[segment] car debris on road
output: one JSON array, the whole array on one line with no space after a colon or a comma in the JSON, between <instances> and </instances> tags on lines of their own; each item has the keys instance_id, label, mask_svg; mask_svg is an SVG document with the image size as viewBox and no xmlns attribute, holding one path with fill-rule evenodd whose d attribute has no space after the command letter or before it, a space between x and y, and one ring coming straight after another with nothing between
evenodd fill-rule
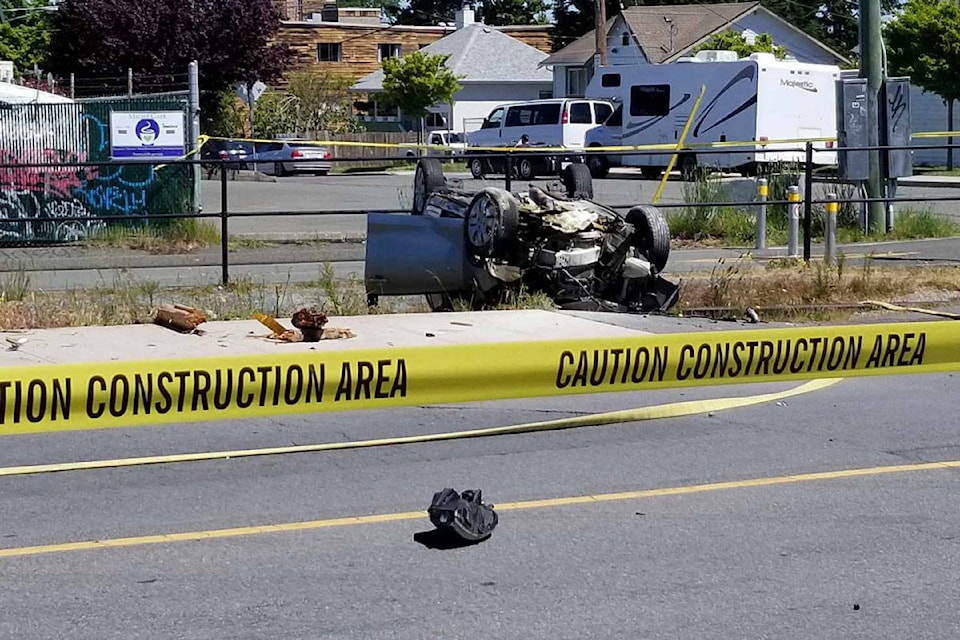
<instances>
[{"instance_id":1,"label":"car debris on road","mask_svg":"<svg viewBox=\"0 0 960 640\"><path fill-rule=\"evenodd\" d=\"M298 309L292 316L293 329L288 329L271 316L261 313L254 314L255 319L273 332L267 338L274 341L291 343L296 342L315 342L323 340L344 339L357 337L355 333L347 328L325 327L328 320L326 314L311 307Z\"/></svg>"},{"instance_id":2,"label":"car debris on road","mask_svg":"<svg viewBox=\"0 0 960 640\"><path fill-rule=\"evenodd\" d=\"M498 523L498 517L493 505L483 503L481 490L464 490L461 494L451 488L445 488L439 492L435 493L428 511L429 518L434 526L439 530L450 532L469 542L481 541L491 536Z\"/></svg>"},{"instance_id":3,"label":"car debris on road","mask_svg":"<svg viewBox=\"0 0 960 640\"><path fill-rule=\"evenodd\" d=\"M654 206L636 205L624 215L593 201L592 179L586 165L577 163L566 166L561 174L562 181L516 193L490 186L473 193L463 189L460 182L446 178L437 159L420 159L415 173L412 216L369 214L365 279L368 298L375 304L380 295L425 295L432 310L451 310L459 300L473 309L502 301L506 292L543 292L562 309L635 312L666 311L677 302L680 287L660 276L670 255L670 233L664 216Z\"/></svg>"}]
</instances>

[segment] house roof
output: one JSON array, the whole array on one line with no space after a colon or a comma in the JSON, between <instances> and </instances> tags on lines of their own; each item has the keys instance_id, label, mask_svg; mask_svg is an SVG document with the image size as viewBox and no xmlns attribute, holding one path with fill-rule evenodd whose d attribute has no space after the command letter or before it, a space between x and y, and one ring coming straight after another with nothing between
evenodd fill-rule
<instances>
[{"instance_id":1,"label":"house roof","mask_svg":"<svg viewBox=\"0 0 960 640\"><path fill-rule=\"evenodd\" d=\"M843 62L846 58L761 6L759 2L735 2L731 3L635 6L624 9L618 17L607 22L607 36L618 19L623 20L634 34L650 63L661 63L674 61L715 34L734 26L739 19L757 12L763 12L807 38ZM542 66L569 65L582 65L587 63L595 53L594 30L540 62Z\"/></svg>"},{"instance_id":2,"label":"house roof","mask_svg":"<svg viewBox=\"0 0 960 640\"><path fill-rule=\"evenodd\" d=\"M539 50L486 25L471 24L421 49L424 53L449 55L446 65L460 80L460 84L479 83L509 83L552 82L552 74L540 65L547 55ZM353 91L374 92L382 91L383 71L379 70L359 81L351 87Z\"/></svg>"},{"instance_id":3,"label":"house roof","mask_svg":"<svg viewBox=\"0 0 960 640\"><path fill-rule=\"evenodd\" d=\"M0 103L11 104L42 104L65 103L74 103L72 99L59 95L9 83L4 82L0 82Z\"/></svg>"}]
</instances>

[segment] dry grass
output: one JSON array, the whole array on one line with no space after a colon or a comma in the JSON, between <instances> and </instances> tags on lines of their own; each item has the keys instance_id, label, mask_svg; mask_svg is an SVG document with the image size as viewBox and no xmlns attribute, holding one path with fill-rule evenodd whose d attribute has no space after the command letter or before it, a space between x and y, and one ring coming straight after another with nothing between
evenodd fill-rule
<instances>
[{"instance_id":1,"label":"dry grass","mask_svg":"<svg viewBox=\"0 0 960 640\"><path fill-rule=\"evenodd\" d=\"M754 267L742 260L730 262L720 261L709 274L689 274L685 279L678 311L688 314L693 310L710 311L711 315L742 316L747 307L765 311L764 316L767 320L811 321L850 316L855 310L852 306L867 300L889 301L916 298L935 300L960 300L960 269L953 267L913 267L909 269L878 266L868 259L855 266L847 265L841 257L837 266L830 267L818 262L807 265L790 261L773 262L768 269Z\"/></svg>"},{"instance_id":2,"label":"dry grass","mask_svg":"<svg viewBox=\"0 0 960 640\"><path fill-rule=\"evenodd\" d=\"M220 234L218 228L212 223L206 220L194 218L172 220L165 224L152 226L111 224L84 241L85 246L119 248L144 251L153 254L181 254L220 244Z\"/></svg>"}]
</instances>

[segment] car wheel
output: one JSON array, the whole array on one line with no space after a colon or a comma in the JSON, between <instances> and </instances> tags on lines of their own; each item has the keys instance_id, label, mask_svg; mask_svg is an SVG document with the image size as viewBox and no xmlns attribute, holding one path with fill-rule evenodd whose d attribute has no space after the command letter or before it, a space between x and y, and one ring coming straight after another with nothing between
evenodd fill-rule
<instances>
[{"instance_id":1,"label":"car wheel","mask_svg":"<svg viewBox=\"0 0 960 640\"><path fill-rule=\"evenodd\" d=\"M286 176L288 171L286 171L282 162L274 162L274 175L280 177Z\"/></svg>"},{"instance_id":2,"label":"car wheel","mask_svg":"<svg viewBox=\"0 0 960 640\"><path fill-rule=\"evenodd\" d=\"M660 177L662 171L661 167L645 166L640 168L640 173L643 178L652 180Z\"/></svg>"},{"instance_id":3,"label":"car wheel","mask_svg":"<svg viewBox=\"0 0 960 640\"><path fill-rule=\"evenodd\" d=\"M328 175L328 171L324 170L325 171L319 171L315 172L315 175L321 177Z\"/></svg>"},{"instance_id":4,"label":"car wheel","mask_svg":"<svg viewBox=\"0 0 960 640\"><path fill-rule=\"evenodd\" d=\"M523 180L533 180L535 177L535 173L534 162L532 158L520 158L517 162L517 167L519 178Z\"/></svg>"},{"instance_id":5,"label":"car wheel","mask_svg":"<svg viewBox=\"0 0 960 640\"><path fill-rule=\"evenodd\" d=\"M439 160L432 158L422 158L417 163L414 180L414 190L412 208L413 215L422 215L428 198L432 194L445 186L445 180Z\"/></svg>"},{"instance_id":6,"label":"car wheel","mask_svg":"<svg viewBox=\"0 0 960 640\"><path fill-rule=\"evenodd\" d=\"M592 177L589 169L585 164L579 163L573 163L565 167L561 172L561 180L566 190L568 197L573 198L592 199L594 196L592 181Z\"/></svg>"},{"instance_id":7,"label":"car wheel","mask_svg":"<svg viewBox=\"0 0 960 640\"><path fill-rule=\"evenodd\" d=\"M602 179L606 177L610 170L610 165L608 159L602 155L587 155L586 159L587 165L590 171L591 175L594 179Z\"/></svg>"},{"instance_id":8,"label":"car wheel","mask_svg":"<svg viewBox=\"0 0 960 640\"><path fill-rule=\"evenodd\" d=\"M498 188L486 188L476 194L467 209L465 224L465 235L468 249L472 256L484 258L502 256L515 238L519 225L519 219L517 202L509 192Z\"/></svg>"},{"instance_id":9,"label":"car wheel","mask_svg":"<svg viewBox=\"0 0 960 640\"><path fill-rule=\"evenodd\" d=\"M640 205L629 210L625 217L626 222L634 226L634 232L631 238L630 243L644 254L646 258L655 268L657 273L662 272L668 261L670 250L670 233L666 220L660 210L655 207L647 205Z\"/></svg>"},{"instance_id":10,"label":"car wheel","mask_svg":"<svg viewBox=\"0 0 960 640\"><path fill-rule=\"evenodd\" d=\"M470 168L473 179L483 179L485 174L482 158L474 158L470 160Z\"/></svg>"}]
</instances>

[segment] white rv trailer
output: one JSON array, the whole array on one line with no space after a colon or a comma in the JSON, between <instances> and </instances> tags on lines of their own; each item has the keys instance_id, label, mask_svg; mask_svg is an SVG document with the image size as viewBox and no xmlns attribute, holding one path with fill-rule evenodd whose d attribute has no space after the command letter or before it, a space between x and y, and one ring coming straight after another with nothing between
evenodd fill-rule
<instances>
[{"instance_id":1,"label":"white rv trailer","mask_svg":"<svg viewBox=\"0 0 960 640\"><path fill-rule=\"evenodd\" d=\"M749 147L731 148L730 152L715 154L689 152L679 155L680 170L689 173L698 166L732 169L752 175L762 163L804 162L803 143L757 144L769 140L786 140L836 137L835 85L840 73L839 67L777 60L772 54L760 53L743 59L715 62L695 58L663 65L647 64L603 67L595 75L586 91L588 98L611 99L618 103L622 112L622 125L618 131L610 130L587 135L587 147L593 139L609 142L617 140L624 146L677 143L702 86L707 88L685 141L687 145L722 142L749 142ZM669 154L622 155L619 159L623 165L646 168L645 175L659 172L669 161ZM832 142L814 143L814 164L832 165L837 161Z\"/></svg>"}]
</instances>

